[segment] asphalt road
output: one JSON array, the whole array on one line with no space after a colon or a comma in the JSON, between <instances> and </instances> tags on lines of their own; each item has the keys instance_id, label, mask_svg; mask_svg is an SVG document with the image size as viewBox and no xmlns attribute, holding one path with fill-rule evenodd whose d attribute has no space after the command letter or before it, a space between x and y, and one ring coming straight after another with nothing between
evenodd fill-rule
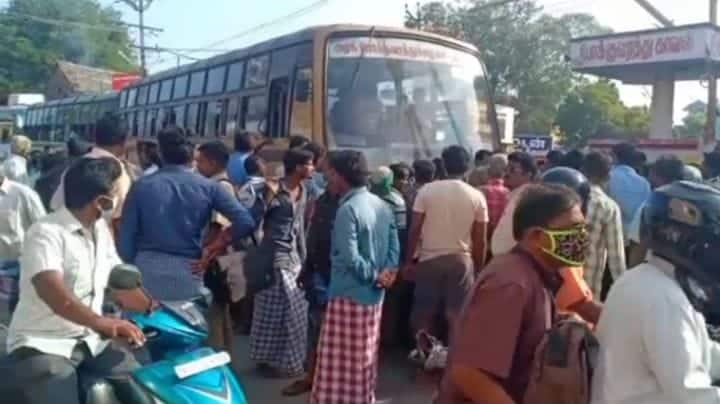
<instances>
[{"instance_id":1,"label":"asphalt road","mask_svg":"<svg viewBox=\"0 0 720 404\"><path fill-rule=\"evenodd\" d=\"M408 366L403 353L398 351L381 353L378 394L378 404L431 404L433 389L430 383L415 381L414 370ZM290 398L282 396L281 390L293 380L280 380L264 379L258 376L254 370L254 364L249 361L238 370L241 382L246 390L249 404L260 403L304 404L308 402L309 395ZM238 351L241 358L248 358L248 348L247 337L238 336L237 341Z\"/></svg>"}]
</instances>

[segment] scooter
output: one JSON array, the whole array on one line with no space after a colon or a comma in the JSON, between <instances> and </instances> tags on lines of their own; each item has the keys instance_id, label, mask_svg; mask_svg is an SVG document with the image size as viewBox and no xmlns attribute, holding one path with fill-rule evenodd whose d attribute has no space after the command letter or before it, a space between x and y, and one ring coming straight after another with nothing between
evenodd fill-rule
<instances>
[{"instance_id":1,"label":"scooter","mask_svg":"<svg viewBox=\"0 0 720 404\"><path fill-rule=\"evenodd\" d=\"M145 334L146 340L144 347L150 353L151 363L134 371L129 382L119 386L113 386L110 380L97 380L85 389L86 404L247 404L246 396L230 365L230 356L225 352L216 352L205 344L208 335L206 321L200 309L202 304L199 300L185 303L159 303L146 314L134 313L129 315L129 320L135 323ZM136 267L129 265L119 265L112 269L108 285L110 289L125 290L141 287L141 276Z\"/></svg>"}]
</instances>

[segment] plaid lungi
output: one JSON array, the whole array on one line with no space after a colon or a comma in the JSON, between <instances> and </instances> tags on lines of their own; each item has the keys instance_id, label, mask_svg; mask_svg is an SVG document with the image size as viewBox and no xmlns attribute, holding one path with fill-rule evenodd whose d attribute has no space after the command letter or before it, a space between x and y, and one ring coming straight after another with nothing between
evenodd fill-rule
<instances>
[{"instance_id":1,"label":"plaid lungi","mask_svg":"<svg viewBox=\"0 0 720 404\"><path fill-rule=\"evenodd\" d=\"M200 295L203 287L202 277L192 273L191 267L192 259L153 251L140 251L135 258L135 264L141 272L143 277L143 285L153 298L162 301L184 301L189 300Z\"/></svg>"},{"instance_id":2,"label":"plaid lungi","mask_svg":"<svg viewBox=\"0 0 720 404\"><path fill-rule=\"evenodd\" d=\"M363 305L345 298L335 298L330 301L325 316L321 333L311 399L312 404L375 404L375 392L377 381L378 354L382 308L382 304Z\"/></svg>"},{"instance_id":3,"label":"plaid lungi","mask_svg":"<svg viewBox=\"0 0 720 404\"><path fill-rule=\"evenodd\" d=\"M275 369L291 374L300 374L304 369L307 345L307 302L304 296L304 291L298 288L297 283L299 268L291 270L279 270L274 285L256 294L254 298L254 306L250 339L250 359L256 362L269 365Z\"/></svg>"}]
</instances>

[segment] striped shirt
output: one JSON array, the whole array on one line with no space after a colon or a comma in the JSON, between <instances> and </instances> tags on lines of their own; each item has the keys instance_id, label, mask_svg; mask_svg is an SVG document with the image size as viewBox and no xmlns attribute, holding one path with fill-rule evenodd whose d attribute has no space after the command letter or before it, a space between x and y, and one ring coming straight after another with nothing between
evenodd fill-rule
<instances>
[{"instance_id":1,"label":"striped shirt","mask_svg":"<svg viewBox=\"0 0 720 404\"><path fill-rule=\"evenodd\" d=\"M587 212L587 220L590 243L584 274L586 280L594 295L599 297L601 294L603 273L607 267L615 281L626 269L622 220L619 206L598 186L592 185Z\"/></svg>"}]
</instances>

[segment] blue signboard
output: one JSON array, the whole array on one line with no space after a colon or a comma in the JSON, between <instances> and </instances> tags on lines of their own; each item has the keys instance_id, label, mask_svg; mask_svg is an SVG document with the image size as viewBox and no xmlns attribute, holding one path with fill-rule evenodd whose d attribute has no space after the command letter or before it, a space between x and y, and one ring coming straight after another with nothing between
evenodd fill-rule
<instances>
[{"instance_id":1,"label":"blue signboard","mask_svg":"<svg viewBox=\"0 0 720 404\"><path fill-rule=\"evenodd\" d=\"M515 144L531 154L544 155L552 149L553 143L553 138L548 135L524 134L515 135Z\"/></svg>"}]
</instances>

